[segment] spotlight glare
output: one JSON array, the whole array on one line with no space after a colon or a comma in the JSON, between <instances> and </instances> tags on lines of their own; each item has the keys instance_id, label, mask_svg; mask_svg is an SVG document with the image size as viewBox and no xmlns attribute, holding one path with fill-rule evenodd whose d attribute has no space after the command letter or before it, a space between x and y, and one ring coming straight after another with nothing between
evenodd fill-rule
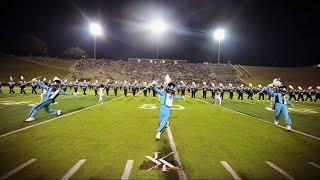
<instances>
[{"instance_id":1,"label":"spotlight glare","mask_svg":"<svg viewBox=\"0 0 320 180\"><path fill-rule=\"evenodd\" d=\"M225 31L222 29L218 29L214 31L214 36L213 34L214 38L214 39L219 40L219 41L224 39L225 35Z\"/></svg>"},{"instance_id":2,"label":"spotlight glare","mask_svg":"<svg viewBox=\"0 0 320 180\"><path fill-rule=\"evenodd\" d=\"M163 20L159 19L157 20L156 20L151 23L151 29L155 32L159 33L163 32L167 29L167 25Z\"/></svg>"},{"instance_id":3,"label":"spotlight glare","mask_svg":"<svg viewBox=\"0 0 320 180\"><path fill-rule=\"evenodd\" d=\"M96 23L91 23L90 26L90 30L91 34L95 36L102 35L102 28L100 24Z\"/></svg>"}]
</instances>

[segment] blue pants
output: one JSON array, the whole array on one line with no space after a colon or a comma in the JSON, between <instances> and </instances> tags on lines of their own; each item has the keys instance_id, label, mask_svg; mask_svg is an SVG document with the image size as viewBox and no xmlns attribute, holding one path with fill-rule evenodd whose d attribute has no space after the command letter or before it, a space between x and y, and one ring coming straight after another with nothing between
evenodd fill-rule
<instances>
[{"instance_id":1,"label":"blue pants","mask_svg":"<svg viewBox=\"0 0 320 180\"><path fill-rule=\"evenodd\" d=\"M55 110L49 109L49 106L52 102L53 101L49 99L47 100L46 100L33 106L28 116L29 117L35 117L35 116L40 109L44 108L46 112L52 115L57 115L57 110Z\"/></svg>"},{"instance_id":2,"label":"blue pants","mask_svg":"<svg viewBox=\"0 0 320 180\"><path fill-rule=\"evenodd\" d=\"M169 120L170 115L171 111L171 109L163 105L160 106L159 119L159 126L157 130L157 132L162 132L164 130L168 120Z\"/></svg>"},{"instance_id":3,"label":"blue pants","mask_svg":"<svg viewBox=\"0 0 320 180\"><path fill-rule=\"evenodd\" d=\"M275 117L278 122L279 120L281 115L283 115L285 120L285 124L287 125L291 125L292 123L288 113L288 110L287 105L279 103L276 103L275 106L275 113L276 111Z\"/></svg>"}]
</instances>

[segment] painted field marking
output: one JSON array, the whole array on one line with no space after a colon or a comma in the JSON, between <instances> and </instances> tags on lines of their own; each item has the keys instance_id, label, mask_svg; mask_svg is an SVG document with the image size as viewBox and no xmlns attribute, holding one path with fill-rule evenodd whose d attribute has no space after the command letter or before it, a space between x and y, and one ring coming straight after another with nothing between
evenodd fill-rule
<instances>
[{"instance_id":1,"label":"painted field marking","mask_svg":"<svg viewBox=\"0 0 320 180\"><path fill-rule=\"evenodd\" d=\"M68 180L72 175L76 173L81 166L82 164L86 162L86 159L83 159L79 160L66 174L60 179L63 180Z\"/></svg>"},{"instance_id":2,"label":"painted field marking","mask_svg":"<svg viewBox=\"0 0 320 180\"><path fill-rule=\"evenodd\" d=\"M179 156L177 150L176 145L174 141L173 137L170 127L171 126L167 127L167 132L168 136L171 149L174 153L174 158L178 163L181 168L178 171L179 180L187 180L186 174L185 173L182 167L182 164Z\"/></svg>"},{"instance_id":3,"label":"painted field marking","mask_svg":"<svg viewBox=\"0 0 320 180\"><path fill-rule=\"evenodd\" d=\"M128 180L130 175L131 170L133 166L134 160L128 160L125 167L124 171L122 175L121 180Z\"/></svg>"},{"instance_id":4,"label":"painted field marking","mask_svg":"<svg viewBox=\"0 0 320 180\"><path fill-rule=\"evenodd\" d=\"M319 168L320 170L320 165L317 164L313 162L308 162L309 164L316 168Z\"/></svg>"},{"instance_id":5,"label":"painted field marking","mask_svg":"<svg viewBox=\"0 0 320 180\"><path fill-rule=\"evenodd\" d=\"M271 125L273 125L286 130L286 127L279 125L275 125L275 124L270 122L256 117L243 113L237 111L221 106L223 108L236 113L249 117L250 117L257 120L267 123ZM305 136L318 140L320 140L320 138L306 133L304 133L300 131L292 129L291 131Z\"/></svg>"},{"instance_id":6,"label":"painted field marking","mask_svg":"<svg viewBox=\"0 0 320 180\"><path fill-rule=\"evenodd\" d=\"M8 178L18 172L23 169L37 160L38 159L32 159L28 160L28 161L13 169L6 174L0 177L0 180L3 180Z\"/></svg>"},{"instance_id":7,"label":"painted field marking","mask_svg":"<svg viewBox=\"0 0 320 180\"><path fill-rule=\"evenodd\" d=\"M224 167L231 175L235 180L241 180L241 178L231 166L225 161L220 161L221 163Z\"/></svg>"},{"instance_id":8,"label":"painted field marking","mask_svg":"<svg viewBox=\"0 0 320 180\"><path fill-rule=\"evenodd\" d=\"M102 103L87 107L83 109L79 110L63 115L59 116L55 118L44 121L33 125L29 126L16 130L0 135L0 138L16 133L30 128L44 124L55 120L60 118L68 116L72 114L73 114L89 109L99 106L105 103L117 100L122 98L125 96L120 96L122 97L118 97Z\"/></svg>"},{"instance_id":9,"label":"painted field marking","mask_svg":"<svg viewBox=\"0 0 320 180\"><path fill-rule=\"evenodd\" d=\"M277 171L286 178L290 180L295 180L295 178L290 175L285 171L271 162L270 161L266 161L266 165L267 164L272 168Z\"/></svg>"},{"instance_id":10,"label":"painted field marking","mask_svg":"<svg viewBox=\"0 0 320 180\"><path fill-rule=\"evenodd\" d=\"M236 113L249 117L263 122L271 125L276 126L278 127L286 130L286 127L279 125L275 125L275 124L265 120L249 115L238 111L233 110L223 106L217 106ZM292 129L291 131L305 136L318 140L320 140L320 138L306 133L304 133L300 131ZM209 102L201 100L197 100L199 101L207 104L211 104Z\"/></svg>"}]
</instances>

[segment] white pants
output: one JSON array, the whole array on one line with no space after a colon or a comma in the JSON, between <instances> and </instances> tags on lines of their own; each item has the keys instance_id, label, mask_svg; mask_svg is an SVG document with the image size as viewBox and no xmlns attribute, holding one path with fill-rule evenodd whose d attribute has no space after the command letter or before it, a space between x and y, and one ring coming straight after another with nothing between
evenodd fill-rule
<instances>
[{"instance_id":1,"label":"white pants","mask_svg":"<svg viewBox=\"0 0 320 180\"><path fill-rule=\"evenodd\" d=\"M221 106L221 100L222 102L221 97L220 95L216 95L215 98L215 104Z\"/></svg>"},{"instance_id":2,"label":"white pants","mask_svg":"<svg viewBox=\"0 0 320 180\"><path fill-rule=\"evenodd\" d=\"M103 92L103 88L100 88L99 97L99 103L103 102L103 98L104 94Z\"/></svg>"}]
</instances>

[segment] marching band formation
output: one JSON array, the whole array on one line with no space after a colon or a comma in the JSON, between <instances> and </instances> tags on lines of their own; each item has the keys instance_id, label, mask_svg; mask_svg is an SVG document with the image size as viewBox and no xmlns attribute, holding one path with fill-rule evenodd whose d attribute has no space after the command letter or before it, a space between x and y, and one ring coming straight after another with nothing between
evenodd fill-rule
<instances>
[{"instance_id":1,"label":"marching band formation","mask_svg":"<svg viewBox=\"0 0 320 180\"><path fill-rule=\"evenodd\" d=\"M252 101L254 96L258 95L258 101L266 100L270 101L271 97L267 92L267 87L264 87L260 84L255 87L250 83L247 85L242 84L237 86L234 86L230 83L226 85L221 83L217 85L205 82L201 85L194 82L188 83L181 81L179 81L176 88L178 94L185 96L186 92L190 93L192 98L196 98L196 93L202 93L202 98L205 99L209 98L216 99L218 104L221 104L221 100L225 99L224 92L229 94L228 100L234 100L234 94L237 93L236 99L241 100L245 98ZM66 79L59 84L61 88L65 93L68 89L76 93L82 93L85 97L87 94L87 90L94 90L95 96L99 96L100 93L105 93L108 97L112 89L115 96L119 96L119 91L123 91L123 93L126 97L130 91L134 97L139 91L142 90L145 97L152 91L152 96L155 97L157 93L153 89L147 82L140 82L136 80L132 82L124 81L112 81L108 79L106 82L100 82L96 80L92 82L84 80L80 81L77 79L73 81L69 81ZM290 102L292 100L296 102L305 102L307 101L315 103L320 99L320 86L317 86L315 89L310 86L306 90L299 86L296 88L289 84L287 94ZM1 89L2 85L7 85L9 88L9 95L15 94L15 88L17 85L20 89L19 95L27 95L25 88L30 85L32 95L38 94L38 90L43 89L34 82L26 82L22 75L20 80L17 84L11 76L9 81L5 83L0 82L0 95L3 94ZM54 81L43 79L43 82L50 87ZM159 87L163 88L162 82Z\"/></svg>"},{"instance_id":2,"label":"marching band formation","mask_svg":"<svg viewBox=\"0 0 320 180\"><path fill-rule=\"evenodd\" d=\"M134 81L130 83L126 81L115 81L113 82L108 79L105 83L100 82L96 80L92 82L84 80L80 81L77 79L74 81L69 81L66 79L63 81L56 77L52 80L34 78L27 83L22 75L20 80L17 84L20 89L20 95L26 95L25 87L30 86L32 95L37 94L39 89L42 91L41 96L41 102L34 105L25 121L28 122L34 121L37 113L40 109L44 109L49 114L60 116L63 110L53 110L48 107L55 102L56 98L60 95L66 95L73 94L78 95L82 91L83 96L87 96L87 90L93 90L95 96L99 97L99 103L103 102L103 96L109 96L110 89L113 90L114 96L118 96L120 91L123 90L124 96L128 97L128 92L132 91L132 96L136 96L140 91L146 98L151 91L154 98L159 94L160 100L160 107L158 127L155 140L159 140L163 132L169 125L169 119L172 109L174 99L185 99L186 92L191 93L191 98L196 98L197 91L202 91L202 98L207 99L208 92L212 92L210 98L214 99L216 105L221 106L221 102L224 98L224 92L229 94L228 100L233 100L234 93L237 92L239 101L244 100L244 94L246 94L246 99L253 101L255 95L258 95L258 101L269 100L272 102L272 108L275 112L275 119L274 123L278 126L280 117L284 117L287 130L291 132L291 127L292 123L288 111L288 105L292 105L291 100L304 102L308 101L315 103L320 97L320 86L317 86L315 90L310 86L306 91L299 86L296 90L292 85L287 86L281 84L280 79L275 79L266 88L259 84L256 88L250 83L246 86L242 84L236 87L231 84L225 85L221 83L217 86L212 83L208 86L207 82L203 82L201 86L192 81L189 85L181 81L176 84L172 82L170 77L167 74L164 81L158 84L156 80L150 83ZM10 81L5 84L9 86L9 95L15 94L15 87L16 83L11 76ZM2 94L1 88L2 84L0 81L0 93ZM289 95L288 99L284 96ZM71 92L67 92L68 88Z\"/></svg>"}]
</instances>

